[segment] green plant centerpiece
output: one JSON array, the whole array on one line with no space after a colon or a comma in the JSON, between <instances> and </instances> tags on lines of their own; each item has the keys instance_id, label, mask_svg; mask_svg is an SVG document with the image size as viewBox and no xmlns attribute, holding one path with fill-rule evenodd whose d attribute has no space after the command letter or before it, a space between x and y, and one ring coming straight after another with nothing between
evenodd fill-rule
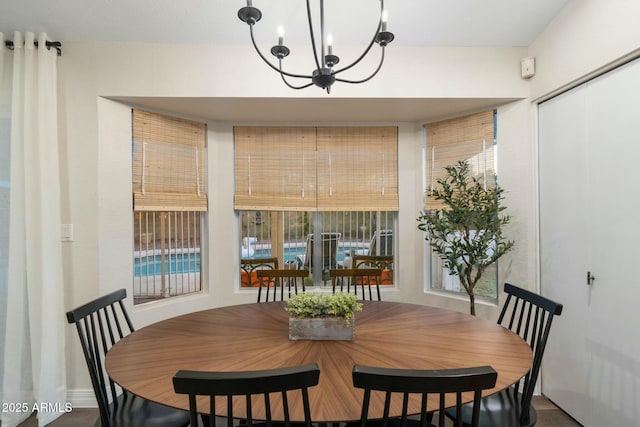
<instances>
[{"instance_id":1,"label":"green plant centerpiece","mask_svg":"<svg viewBox=\"0 0 640 427\"><path fill-rule=\"evenodd\" d=\"M339 293L333 294L305 292L290 297L286 302L286 309L292 317L301 318L317 318L322 317L343 318L346 325L350 324L354 317L354 313L362 310L362 304L358 302L355 294L345 293Z\"/></svg>"},{"instance_id":2,"label":"green plant centerpiece","mask_svg":"<svg viewBox=\"0 0 640 427\"><path fill-rule=\"evenodd\" d=\"M358 302L355 294L345 293L339 293L333 294L305 292L290 297L286 302L285 308L289 314L289 338L293 340L303 339L316 340L352 340L354 332L355 313L362 310L362 304Z\"/></svg>"},{"instance_id":3,"label":"green plant centerpiece","mask_svg":"<svg viewBox=\"0 0 640 427\"><path fill-rule=\"evenodd\" d=\"M502 213L507 208L501 205L503 198L503 189L496 185L495 188L485 188L477 177L472 176L469 163L462 161L446 167L446 175L437 181L440 187L429 190L429 195L444 205L442 209L423 211L418 218L418 228L426 233L425 239L429 242L434 251L443 261L444 267L448 269L451 275L457 275L470 300L470 314L475 315L475 301L474 288L487 268L512 249L514 242L503 238L503 226L509 223L511 217Z\"/></svg>"}]
</instances>

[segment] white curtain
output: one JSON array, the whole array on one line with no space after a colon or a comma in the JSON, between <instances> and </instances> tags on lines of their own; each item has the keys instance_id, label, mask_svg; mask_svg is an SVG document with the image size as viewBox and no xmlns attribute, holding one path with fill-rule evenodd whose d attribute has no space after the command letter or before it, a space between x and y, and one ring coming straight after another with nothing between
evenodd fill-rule
<instances>
[{"instance_id":1,"label":"white curtain","mask_svg":"<svg viewBox=\"0 0 640 427\"><path fill-rule=\"evenodd\" d=\"M1 402L20 403L27 411L3 411L0 418L2 427L15 426L29 416L31 411L39 408L38 423L42 427L62 414L57 408L64 410L66 399L66 388L62 260L60 236L60 187L58 154L56 49L46 49L47 36L43 33L38 36L36 49L34 34L17 32L13 34L14 51L7 50L1 33L0 83L10 78L10 87L1 86L0 104L3 127L9 124L9 149L5 148L6 142L0 142L0 155L10 152L9 165L0 160L0 204L0 234L8 228L8 245L2 243L0 249L0 263L5 262L5 267L0 266L0 283L5 306L0 312L5 317L0 323L3 356ZM9 194L8 200L4 195L5 186ZM6 171L7 167L10 171L7 182ZM4 129L0 137L6 139ZM8 224L4 214L8 210Z\"/></svg>"}]
</instances>

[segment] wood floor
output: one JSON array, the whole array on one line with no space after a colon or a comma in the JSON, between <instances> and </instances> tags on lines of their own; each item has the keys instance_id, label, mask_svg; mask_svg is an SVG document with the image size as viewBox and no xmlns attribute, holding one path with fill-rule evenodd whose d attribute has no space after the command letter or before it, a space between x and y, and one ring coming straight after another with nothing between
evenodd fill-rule
<instances>
[{"instance_id":1,"label":"wood floor","mask_svg":"<svg viewBox=\"0 0 640 427\"><path fill-rule=\"evenodd\" d=\"M533 400L533 404L536 409L538 417L538 421L535 427L575 427L580 425L551 402L542 396L535 396ZM48 424L48 427L86 427L93 426L97 418L98 414L97 409L76 408L71 412L62 416L52 423ZM37 427L37 422L34 416L32 417L18 427Z\"/></svg>"}]
</instances>

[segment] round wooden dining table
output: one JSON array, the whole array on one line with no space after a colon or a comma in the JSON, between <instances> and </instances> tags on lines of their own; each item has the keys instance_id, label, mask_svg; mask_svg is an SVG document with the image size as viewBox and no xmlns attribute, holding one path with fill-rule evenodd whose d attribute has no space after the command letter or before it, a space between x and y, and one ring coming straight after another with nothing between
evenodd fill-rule
<instances>
[{"instance_id":1,"label":"round wooden dining table","mask_svg":"<svg viewBox=\"0 0 640 427\"><path fill-rule=\"evenodd\" d=\"M336 422L359 420L363 393L352 385L352 368L357 365L412 369L443 369L490 365L498 372L496 387L484 392L485 396L509 387L526 374L532 363L532 352L527 343L514 333L492 322L461 313L435 307L395 302L363 301L364 308L355 316L355 336L353 341L293 341L288 338L288 315L282 302L260 303L222 307L188 314L161 321L138 330L118 342L107 354L105 364L109 376L123 388L146 399L176 408L189 409L187 396L174 393L172 379L177 370L226 371L249 371L317 363L320 369L320 383L309 390L312 421L317 422ZM291 402L291 421L304 421L302 405ZM370 414L382 413L383 397L372 396ZM420 399L410 400L410 411L420 412ZM252 409L257 420L264 412L257 400ZM402 404L392 404L391 414L399 415ZM240 404L234 411L234 416L242 417L245 409ZM218 415L225 415L226 407L222 404ZM199 410L208 411L208 405L200 405ZM437 407L437 396L433 396L433 407Z\"/></svg>"}]
</instances>

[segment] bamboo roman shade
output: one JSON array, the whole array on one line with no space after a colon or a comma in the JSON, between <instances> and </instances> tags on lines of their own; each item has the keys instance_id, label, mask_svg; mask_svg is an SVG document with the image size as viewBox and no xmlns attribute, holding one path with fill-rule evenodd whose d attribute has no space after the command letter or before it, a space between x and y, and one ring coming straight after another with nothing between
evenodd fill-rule
<instances>
[{"instance_id":1,"label":"bamboo roman shade","mask_svg":"<svg viewBox=\"0 0 640 427\"><path fill-rule=\"evenodd\" d=\"M307 127L234 127L235 149L235 210L299 210L303 211L314 210L316 206L316 129Z\"/></svg>"},{"instance_id":2,"label":"bamboo roman shade","mask_svg":"<svg viewBox=\"0 0 640 427\"><path fill-rule=\"evenodd\" d=\"M207 211L207 198L204 185L205 147L206 124L133 109L133 194L135 211Z\"/></svg>"},{"instance_id":3,"label":"bamboo roman shade","mask_svg":"<svg viewBox=\"0 0 640 427\"><path fill-rule=\"evenodd\" d=\"M425 125L426 129L427 161L426 179L428 188L438 188L437 180L444 177L446 173L445 166L454 165L463 160L469 161L471 168L472 175L478 177L487 189L495 187L496 172L495 167L495 139L494 110L488 111ZM425 200L425 210L442 209L442 203L429 196L428 191Z\"/></svg>"},{"instance_id":4,"label":"bamboo roman shade","mask_svg":"<svg viewBox=\"0 0 640 427\"><path fill-rule=\"evenodd\" d=\"M357 211L389 211L398 210L397 162L397 127L235 127L235 210Z\"/></svg>"},{"instance_id":5,"label":"bamboo roman shade","mask_svg":"<svg viewBox=\"0 0 640 427\"><path fill-rule=\"evenodd\" d=\"M397 127L324 127L317 130L318 177L318 211L398 211L397 150Z\"/></svg>"}]
</instances>

